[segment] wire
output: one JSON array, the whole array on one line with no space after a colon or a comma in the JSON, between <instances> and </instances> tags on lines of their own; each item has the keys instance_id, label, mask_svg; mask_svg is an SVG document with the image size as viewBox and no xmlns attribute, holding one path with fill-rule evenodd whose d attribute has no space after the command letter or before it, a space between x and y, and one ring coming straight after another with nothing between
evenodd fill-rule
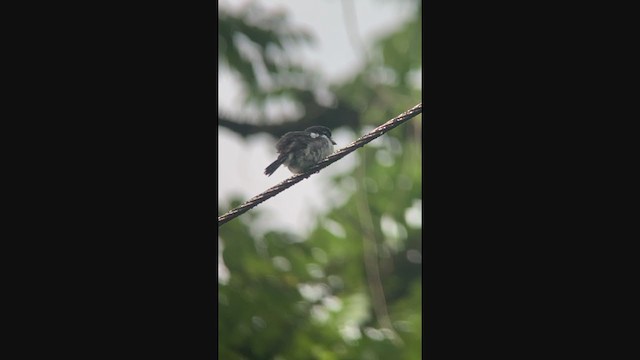
<instances>
[{"instance_id":1,"label":"wire","mask_svg":"<svg viewBox=\"0 0 640 360\"><path fill-rule=\"evenodd\" d=\"M218 217L218 227L239 216L252 208L274 196L315 173L346 156L350 153L363 146L394 128L406 122L412 118L422 113L422 103L419 103L410 109L379 126L350 144L334 153L302 173L294 175L275 186L254 197L237 207Z\"/></svg>"}]
</instances>

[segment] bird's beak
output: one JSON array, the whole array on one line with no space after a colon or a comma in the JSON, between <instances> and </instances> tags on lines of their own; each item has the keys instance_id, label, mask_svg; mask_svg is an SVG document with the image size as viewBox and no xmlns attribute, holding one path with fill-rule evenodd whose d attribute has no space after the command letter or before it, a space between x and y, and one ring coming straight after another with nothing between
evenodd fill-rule
<instances>
[{"instance_id":1,"label":"bird's beak","mask_svg":"<svg viewBox=\"0 0 640 360\"><path fill-rule=\"evenodd\" d=\"M333 139L330 139L331 142L335 145L336 145L338 144L334 142Z\"/></svg>"}]
</instances>

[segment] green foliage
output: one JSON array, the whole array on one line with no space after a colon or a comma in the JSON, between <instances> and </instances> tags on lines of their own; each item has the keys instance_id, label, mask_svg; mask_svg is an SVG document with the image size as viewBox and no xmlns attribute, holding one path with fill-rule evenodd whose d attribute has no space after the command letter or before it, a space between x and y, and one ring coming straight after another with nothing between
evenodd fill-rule
<instances>
[{"instance_id":1,"label":"green foliage","mask_svg":"<svg viewBox=\"0 0 640 360\"><path fill-rule=\"evenodd\" d=\"M359 158L355 172L333 177L333 187L340 190L349 201L321 216L315 229L302 241L283 231L271 231L258 238L251 233L252 216L261 216L259 207L220 228L219 236L223 245L223 261L231 276L219 281L219 354L221 359L273 359L277 360L308 359L421 359L422 314L421 259L422 230L419 217L422 194L420 115L351 155ZM378 41L373 48L384 56L370 61L362 71L343 84L334 84L333 90L339 99L359 109L364 126L376 126L420 102L420 90L407 81L407 75L421 68L420 49L420 12L417 16L395 32ZM401 340L395 343L375 310L378 303L371 290L373 285L364 258L374 255L385 298L384 304L394 331ZM237 31L250 31L248 37L264 44L283 38L276 30L254 30L243 17L225 21ZM248 65L240 64L236 69L244 68L246 81L256 81ZM227 59L240 56L227 50ZM391 77L379 76L386 71L394 73ZM223 36L229 41L234 37L228 33Z\"/></svg>"},{"instance_id":2,"label":"green foliage","mask_svg":"<svg viewBox=\"0 0 640 360\"><path fill-rule=\"evenodd\" d=\"M313 81L314 75L305 70L302 66L291 61L289 54L298 47L309 43L313 40L310 35L302 30L293 28L284 13L271 13L267 12L255 3L250 3L237 14L231 14L221 8L218 17L218 52L219 62L239 76L246 88L248 94L247 101L263 105L267 98L280 95L289 95Z\"/></svg>"},{"instance_id":3,"label":"green foliage","mask_svg":"<svg viewBox=\"0 0 640 360\"><path fill-rule=\"evenodd\" d=\"M399 85L405 87L407 82L407 77L411 72L421 68L422 44L421 38L422 33L421 18L418 16L410 21L401 29L379 40L376 49L381 52L385 68L394 73ZM421 14L420 7L416 13Z\"/></svg>"}]
</instances>

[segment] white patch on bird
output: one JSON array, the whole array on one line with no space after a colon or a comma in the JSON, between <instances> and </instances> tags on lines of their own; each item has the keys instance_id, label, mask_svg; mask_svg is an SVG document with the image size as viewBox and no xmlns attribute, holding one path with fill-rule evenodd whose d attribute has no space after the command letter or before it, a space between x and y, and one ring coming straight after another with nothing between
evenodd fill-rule
<instances>
[{"instance_id":1,"label":"white patch on bird","mask_svg":"<svg viewBox=\"0 0 640 360\"><path fill-rule=\"evenodd\" d=\"M320 135L317 133L311 132L310 135L310 137L315 138L316 138Z\"/></svg>"}]
</instances>

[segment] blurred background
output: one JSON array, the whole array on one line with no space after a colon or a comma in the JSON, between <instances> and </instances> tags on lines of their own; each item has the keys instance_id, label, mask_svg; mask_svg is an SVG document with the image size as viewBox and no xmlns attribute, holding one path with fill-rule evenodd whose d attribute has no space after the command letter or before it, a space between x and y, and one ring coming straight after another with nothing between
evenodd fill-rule
<instances>
[{"instance_id":1,"label":"blurred background","mask_svg":"<svg viewBox=\"0 0 640 360\"><path fill-rule=\"evenodd\" d=\"M218 342L220 359L421 359L422 312L421 269L421 211L422 205L421 116L419 115L346 157L219 228L218 281ZM282 134L317 124L331 128L337 150L391 118L421 102L422 63L421 2L416 0L232 1L219 1L218 24L218 67L219 215L292 175L282 166L270 178L263 174L264 168L276 158L275 143Z\"/></svg>"}]
</instances>

